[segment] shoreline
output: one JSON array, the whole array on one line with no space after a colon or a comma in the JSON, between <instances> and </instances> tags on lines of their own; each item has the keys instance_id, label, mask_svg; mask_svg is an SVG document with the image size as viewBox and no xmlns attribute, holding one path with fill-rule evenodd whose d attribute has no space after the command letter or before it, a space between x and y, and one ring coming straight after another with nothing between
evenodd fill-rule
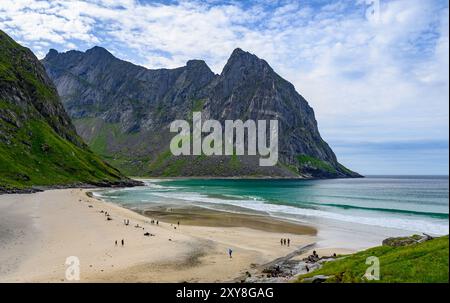
<instances>
[{"instance_id":1,"label":"shoreline","mask_svg":"<svg viewBox=\"0 0 450 303\"><path fill-rule=\"evenodd\" d=\"M0 187L0 195L17 194L31 194L50 190L82 188L83 189L93 189L101 187L106 188L125 188L129 187L146 186L142 181L135 179L129 179L125 180L103 182L95 184L87 183L58 184L46 186L33 186L26 188L18 189L20 188L3 189L5 188Z\"/></svg>"},{"instance_id":2,"label":"shoreline","mask_svg":"<svg viewBox=\"0 0 450 303\"><path fill-rule=\"evenodd\" d=\"M87 183L59 184L44 186L33 186L26 188L17 188L5 189L0 186L0 195L15 194L31 194L50 190L65 189L78 188L93 189L101 187L110 188L124 188L129 187L146 186L142 181L155 179L168 180L198 179L199 180L204 179L227 180L263 180L267 179L274 180L303 180L307 181L312 180L324 180L347 179L357 179L366 178L366 176L361 175L359 176L348 177L306 178L301 176L297 177L269 176L233 176L229 177L225 176L178 176L170 177L160 176L162 177L154 176L150 176L146 177L142 176L135 177L133 176L128 180L113 182L108 182L95 184Z\"/></svg>"},{"instance_id":3,"label":"shoreline","mask_svg":"<svg viewBox=\"0 0 450 303\"><path fill-rule=\"evenodd\" d=\"M292 176L235 176L210 176L204 175L206 176L175 176L171 177L161 176L130 176L131 179L143 181L148 180L156 180L154 179L163 180L169 180L174 179L172 180L193 179L200 180L204 179L225 180L263 180L267 179L272 180L303 180L307 181L312 180L325 180L348 179L359 179L367 177L362 175L353 177L349 176L347 177L326 177L322 178L314 177L304 177L300 176L296 177Z\"/></svg>"},{"instance_id":4,"label":"shoreline","mask_svg":"<svg viewBox=\"0 0 450 303\"><path fill-rule=\"evenodd\" d=\"M254 218L248 217L231 219L240 222L255 222L260 228L253 228L246 226L227 227L190 225L181 223L180 227L168 222L160 221L159 225L151 224L149 218L138 213L115 204L88 197L86 188L47 190L32 194L13 194L0 196L0 223L9 224L3 217L17 220L22 235L0 235L4 245L0 246L0 282L65 282L65 259L70 256L77 256L80 260L81 282L209 282L232 281L247 271L289 254L299 247L317 242L314 228L298 225L296 232L289 223L280 221L268 230L260 227L273 218L265 218L262 222L260 217ZM279 245L282 237L291 239L290 247ZM115 246L115 240L125 239L125 247ZM233 249L233 258L229 258L227 254L228 247ZM103 212L108 212L112 220L107 220ZM129 227L123 224L124 219L130 220ZM155 236L145 236L146 231ZM211 222L218 219L213 217Z\"/></svg>"}]
</instances>

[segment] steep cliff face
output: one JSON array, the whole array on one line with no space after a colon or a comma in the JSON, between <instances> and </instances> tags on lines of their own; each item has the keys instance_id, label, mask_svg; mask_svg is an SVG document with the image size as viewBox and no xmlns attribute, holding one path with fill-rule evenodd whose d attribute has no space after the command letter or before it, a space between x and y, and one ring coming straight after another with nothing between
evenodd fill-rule
<instances>
[{"instance_id":1,"label":"steep cliff face","mask_svg":"<svg viewBox=\"0 0 450 303\"><path fill-rule=\"evenodd\" d=\"M119 172L101 160L90 151L88 147L78 135L71 121L59 99L56 89L47 75L43 66L31 51L21 46L0 30L0 192L13 192L19 190L29 189L34 186L68 185L78 183L103 184L117 184L130 181Z\"/></svg>"},{"instance_id":2,"label":"steep cliff face","mask_svg":"<svg viewBox=\"0 0 450 303\"><path fill-rule=\"evenodd\" d=\"M360 176L339 164L333 151L322 139L319 133L313 111L304 98L296 92L294 86L274 72L267 62L238 48L232 54L220 75L215 75L202 60L189 60L186 66L174 69L149 70L118 59L103 48L95 47L85 52L71 51L61 54L52 49L42 61L49 75L55 83L67 111L73 119L78 132L96 152L100 153L106 160L131 175L150 176L270 176L315 178L346 177ZM258 156L191 156L173 157L169 150L169 143L174 134L169 132L169 124L176 119L191 121L193 111L201 111L203 119L230 120L262 120L279 119L279 164L273 167L259 167Z\"/></svg>"},{"instance_id":3,"label":"steep cliff face","mask_svg":"<svg viewBox=\"0 0 450 303\"><path fill-rule=\"evenodd\" d=\"M313 110L302 96L297 93L293 85L276 74L266 61L240 49L235 49L219 77L214 80L204 93L206 102L205 110L213 117L218 117L222 120L239 118L245 121L246 119L263 120L277 119L279 123L279 139L280 161L302 174L316 177L332 175L351 175L338 164L335 154L328 145L321 137L319 133ZM321 165L316 165L322 160L323 168L330 166L324 171L313 171ZM306 161L309 157L318 161ZM315 166L312 162L317 162Z\"/></svg>"}]
</instances>

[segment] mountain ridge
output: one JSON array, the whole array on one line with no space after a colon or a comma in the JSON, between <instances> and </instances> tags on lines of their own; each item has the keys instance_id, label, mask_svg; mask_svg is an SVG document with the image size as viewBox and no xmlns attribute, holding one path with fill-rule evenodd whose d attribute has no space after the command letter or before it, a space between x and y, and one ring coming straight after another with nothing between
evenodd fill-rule
<instances>
[{"instance_id":1,"label":"mountain ridge","mask_svg":"<svg viewBox=\"0 0 450 303\"><path fill-rule=\"evenodd\" d=\"M144 176L247 176L296 177L307 178L361 177L351 171L339 164L335 155L326 142L320 136L313 110L305 99L296 91L294 86L275 72L266 61L239 48L234 50L220 74L214 74L203 60L188 60L185 66L172 69L150 69L116 58L105 49L96 47L84 52L49 53L42 61L49 75L55 83L63 102L79 133L95 151L108 161L131 175ZM169 138L175 135L168 132L168 125L175 119L192 120L192 111L201 111L204 119L215 119L220 121L242 119L266 120L274 118L280 119L280 163L274 167L258 167L256 157L248 156L227 157L223 156L196 156L174 157L168 152Z\"/></svg>"}]
</instances>

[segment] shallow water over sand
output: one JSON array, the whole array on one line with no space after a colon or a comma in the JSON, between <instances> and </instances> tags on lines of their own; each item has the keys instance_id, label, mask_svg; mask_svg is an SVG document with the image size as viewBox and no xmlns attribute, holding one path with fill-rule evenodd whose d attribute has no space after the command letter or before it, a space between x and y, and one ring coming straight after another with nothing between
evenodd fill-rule
<instances>
[{"instance_id":1,"label":"shallow water over sand","mask_svg":"<svg viewBox=\"0 0 450 303\"><path fill-rule=\"evenodd\" d=\"M449 188L448 177L403 176L399 177L390 176L388 177L369 177L361 179L310 180L285 180L205 179L146 180L147 186L142 188L120 189L109 190L96 193L96 195L131 208L144 210L155 206L172 204L189 205L232 212L253 213L262 213L285 219L325 226L332 225L346 227L356 224L361 225L368 229L375 228L397 230L404 234L415 232L424 232L436 235L448 234Z\"/></svg>"}]
</instances>

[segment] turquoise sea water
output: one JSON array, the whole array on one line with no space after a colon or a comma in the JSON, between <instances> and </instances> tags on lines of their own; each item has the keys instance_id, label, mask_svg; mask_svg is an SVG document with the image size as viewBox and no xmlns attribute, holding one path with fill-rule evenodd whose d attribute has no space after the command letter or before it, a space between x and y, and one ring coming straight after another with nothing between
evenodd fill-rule
<instances>
[{"instance_id":1,"label":"turquoise sea water","mask_svg":"<svg viewBox=\"0 0 450 303\"><path fill-rule=\"evenodd\" d=\"M314 222L324 224L328 222L340 222L355 223L407 231L425 232L437 235L448 234L449 224L449 177L429 176L378 176L359 179L305 180L284 180L198 179L146 180L147 187L109 190L95 193L107 200L131 207L144 209L152 203L188 203L203 207L236 211L258 211L267 213L273 216L304 222Z\"/></svg>"}]
</instances>

